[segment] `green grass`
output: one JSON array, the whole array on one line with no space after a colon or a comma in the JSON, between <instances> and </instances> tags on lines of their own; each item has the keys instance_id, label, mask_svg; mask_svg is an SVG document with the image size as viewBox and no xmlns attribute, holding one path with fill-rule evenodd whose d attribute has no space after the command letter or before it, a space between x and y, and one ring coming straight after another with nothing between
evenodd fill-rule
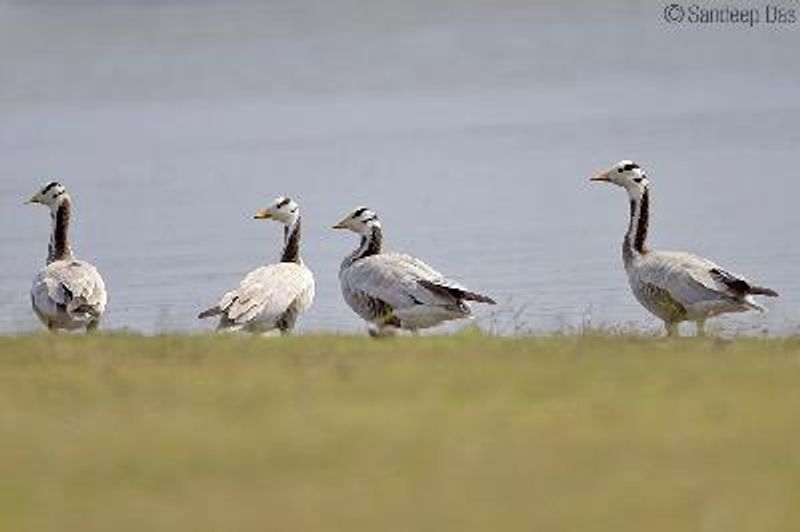
<instances>
[{"instance_id":1,"label":"green grass","mask_svg":"<svg viewBox=\"0 0 800 532\"><path fill-rule=\"evenodd\" d=\"M0 339L0 530L115 531L505 531L747 531L800 531L800 340L666 340L613 337L498 339L474 335L382 341L348 337L308 337L264 340L223 337L39 336Z\"/></svg>"}]
</instances>

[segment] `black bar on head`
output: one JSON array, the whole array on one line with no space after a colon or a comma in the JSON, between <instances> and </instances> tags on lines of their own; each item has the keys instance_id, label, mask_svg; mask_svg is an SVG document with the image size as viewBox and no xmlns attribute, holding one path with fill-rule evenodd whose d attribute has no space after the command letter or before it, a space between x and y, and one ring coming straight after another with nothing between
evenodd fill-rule
<instances>
[{"instance_id":1,"label":"black bar on head","mask_svg":"<svg viewBox=\"0 0 800 532\"><path fill-rule=\"evenodd\" d=\"M59 183L54 181L52 182L51 182L42 189L41 194L45 194L53 188L59 185Z\"/></svg>"}]
</instances>

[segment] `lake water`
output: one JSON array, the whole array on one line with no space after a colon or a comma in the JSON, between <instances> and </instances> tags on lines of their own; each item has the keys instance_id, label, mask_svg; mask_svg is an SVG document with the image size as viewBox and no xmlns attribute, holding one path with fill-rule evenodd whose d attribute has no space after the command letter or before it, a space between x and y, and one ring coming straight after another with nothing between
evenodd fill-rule
<instances>
[{"instance_id":1,"label":"lake water","mask_svg":"<svg viewBox=\"0 0 800 532\"><path fill-rule=\"evenodd\" d=\"M660 325L633 301L622 266L619 246L628 219L624 191L587 183L591 174L627 157L647 168L653 187L653 246L697 252L782 293L768 315L748 314L715 320L718 328L748 332L793 333L800 322L798 147L800 143L800 27L678 27L665 24L658 2L392 1L166 2L0 1L0 333L39 329L30 309L28 288L46 253L50 219L43 208L22 207L21 202L52 176L64 182L75 200L73 243L78 255L98 265L111 291L105 328L144 331L199 331L213 326L194 317L253 268L277 257L282 232L278 226L252 220L252 213L278 194L297 199L305 216L304 256L317 278L316 305L299 323L303 331L363 331L363 326L341 299L337 276L339 263L356 245L356 236L332 231L328 227L357 205L369 205L381 215L389 248L412 253L475 289L496 296L499 307L475 309L482 326L503 332L560 330L588 323L654 329Z\"/></svg>"}]
</instances>

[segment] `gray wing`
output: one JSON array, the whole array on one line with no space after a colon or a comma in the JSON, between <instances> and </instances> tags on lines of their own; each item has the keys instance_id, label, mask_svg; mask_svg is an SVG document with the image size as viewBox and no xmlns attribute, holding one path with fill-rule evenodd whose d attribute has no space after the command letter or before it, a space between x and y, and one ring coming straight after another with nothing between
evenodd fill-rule
<instances>
[{"instance_id":1,"label":"gray wing","mask_svg":"<svg viewBox=\"0 0 800 532\"><path fill-rule=\"evenodd\" d=\"M88 315L95 319L100 317L104 312L107 302L107 293L103 279L94 266L84 261L76 260L54 262L43 269L34 281L33 294L34 303L39 308L45 310L52 306L64 308L68 314L75 316L82 315Z\"/></svg>"},{"instance_id":2,"label":"gray wing","mask_svg":"<svg viewBox=\"0 0 800 532\"><path fill-rule=\"evenodd\" d=\"M460 285L443 277L443 275L420 260L406 255L394 254L381 254L358 260L339 274L344 291L361 292L374 299L380 300L395 309L401 309L421 305L452 305L460 300L458 291L468 292Z\"/></svg>"},{"instance_id":3,"label":"gray wing","mask_svg":"<svg viewBox=\"0 0 800 532\"><path fill-rule=\"evenodd\" d=\"M686 253L678 252L662 252L654 251L647 254L636 267L635 275L638 281L666 290L675 300L685 306L689 306L713 300L726 299L739 300L749 292L741 290L741 286L749 286L746 280L740 276L727 272L709 260Z\"/></svg>"},{"instance_id":4,"label":"gray wing","mask_svg":"<svg viewBox=\"0 0 800 532\"><path fill-rule=\"evenodd\" d=\"M420 260L408 255L398 254L390 254L389 256L405 263L411 268L420 273L420 278L418 282L425 288L451 300L454 299L480 302L484 303L495 304L494 300L487 296L473 292L460 283L446 277Z\"/></svg>"},{"instance_id":5,"label":"gray wing","mask_svg":"<svg viewBox=\"0 0 800 532\"><path fill-rule=\"evenodd\" d=\"M248 274L237 289L224 295L217 306L201 314L201 318L223 313L230 324L243 326L255 320L274 323L300 298L303 304L299 311L305 310L310 304L313 297L314 283L312 273L304 266L292 263L280 263L259 268Z\"/></svg>"}]
</instances>

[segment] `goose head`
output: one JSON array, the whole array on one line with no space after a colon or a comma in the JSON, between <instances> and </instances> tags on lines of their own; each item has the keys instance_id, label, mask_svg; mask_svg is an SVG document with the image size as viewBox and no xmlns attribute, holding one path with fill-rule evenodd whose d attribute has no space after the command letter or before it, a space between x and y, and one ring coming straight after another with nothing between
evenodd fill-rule
<instances>
[{"instance_id":1,"label":"goose head","mask_svg":"<svg viewBox=\"0 0 800 532\"><path fill-rule=\"evenodd\" d=\"M381 227L381 223L376 213L367 207L359 207L340 221L340 222L333 226L333 229L346 229L363 236L367 236L371 235L374 229Z\"/></svg>"},{"instance_id":2,"label":"goose head","mask_svg":"<svg viewBox=\"0 0 800 532\"><path fill-rule=\"evenodd\" d=\"M640 199L646 190L649 184L647 177L641 167L635 162L628 160L622 160L611 168L603 172L592 178L591 181L609 183L622 187L626 190L632 199Z\"/></svg>"},{"instance_id":3,"label":"goose head","mask_svg":"<svg viewBox=\"0 0 800 532\"><path fill-rule=\"evenodd\" d=\"M298 204L289 198L283 197L279 197L273 200L271 204L255 213L254 219L263 220L274 220L286 226L291 226L295 224L300 216L300 212Z\"/></svg>"},{"instance_id":4,"label":"goose head","mask_svg":"<svg viewBox=\"0 0 800 532\"><path fill-rule=\"evenodd\" d=\"M47 206L54 211L69 197L64 186L56 181L53 181L46 184L27 201L26 204L39 204Z\"/></svg>"}]
</instances>

